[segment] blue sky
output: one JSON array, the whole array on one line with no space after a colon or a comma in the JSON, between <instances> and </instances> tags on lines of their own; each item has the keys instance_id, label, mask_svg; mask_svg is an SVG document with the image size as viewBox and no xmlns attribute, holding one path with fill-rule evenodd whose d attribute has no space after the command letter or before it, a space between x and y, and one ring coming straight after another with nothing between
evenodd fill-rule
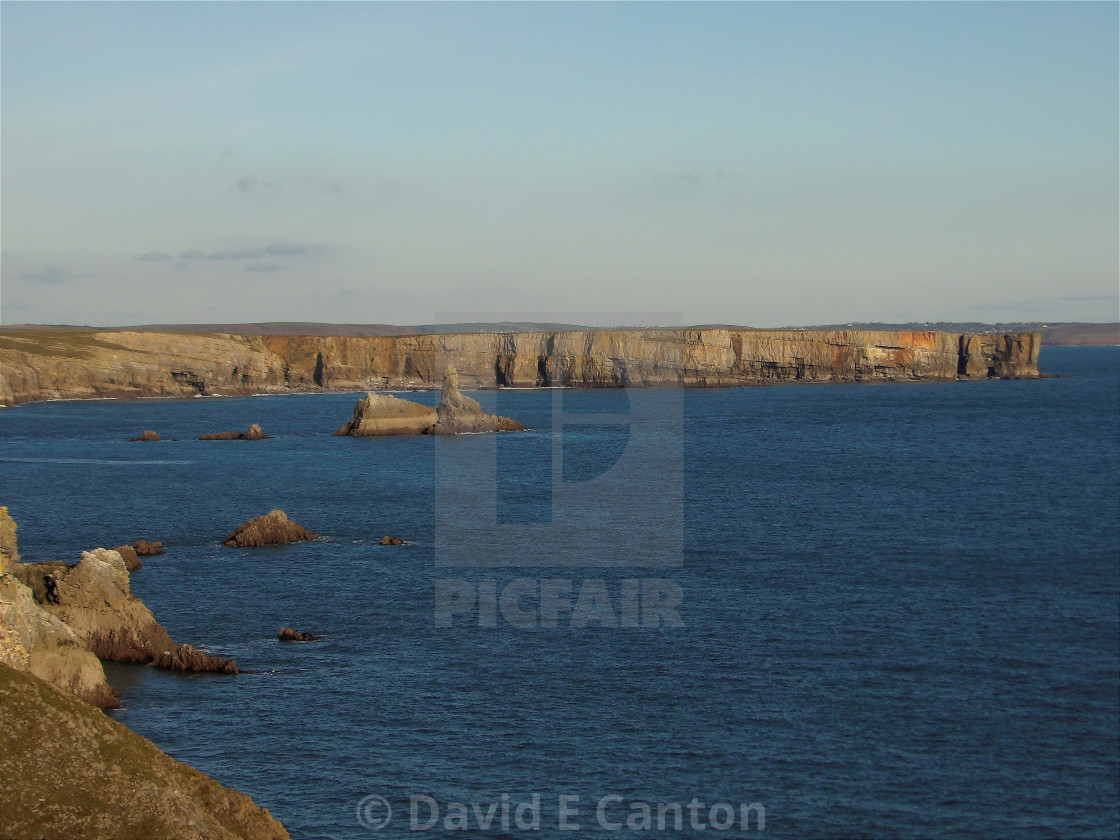
<instances>
[{"instance_id":1,"label":"blue sky","mask_svg":"<svg viewBox=\"0 0 1120 840\"><path fill-rule=\"evenodd\" d=\"M667 320L770 326L873 320L1116 320L1118 316L1120 201L1118 3L21 3L0 3L0 321L98 324L307 320L409 324L503 316L609 323Z\"/></svg>"}]
</instances>

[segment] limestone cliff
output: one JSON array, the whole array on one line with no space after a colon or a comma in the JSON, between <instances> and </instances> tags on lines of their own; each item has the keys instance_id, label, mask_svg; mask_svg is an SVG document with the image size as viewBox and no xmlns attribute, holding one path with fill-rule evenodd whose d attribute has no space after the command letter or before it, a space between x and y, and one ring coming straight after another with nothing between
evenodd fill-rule
<instances>
[{"instance_id":1,"label":"limestone cliff","mask_svg":"<svg viewBox=\"0 0 1120 840\"><path fill-rule=\"evenodd\" d=\"M578 387L713 387L785 382L848 382L1036 377L1040 334L980 335L928 332L841 330L756 330L725 328L677 328L381 336L306 336L194 334L102 330L12 330L0 333L0 405L55 398L183 396L313 390L429 389L439 386L444 369L453 364L465 388L563 386Z\"/></svg>"},{"instance_id":2,"label":"limestone cliff","mask_svg":"<svg viewBox=\"0 0 1120 840\"><path fill-rule=\"evenodd\" d=\"M172 759L150 742L103 714L34 677L0 664L0 823L0 834L8 840L62 840L79 837L88 840L199 840L283 840L289 836L282 825L243 794L224 787L202 773Z\"/></svg>"}]
</instances>

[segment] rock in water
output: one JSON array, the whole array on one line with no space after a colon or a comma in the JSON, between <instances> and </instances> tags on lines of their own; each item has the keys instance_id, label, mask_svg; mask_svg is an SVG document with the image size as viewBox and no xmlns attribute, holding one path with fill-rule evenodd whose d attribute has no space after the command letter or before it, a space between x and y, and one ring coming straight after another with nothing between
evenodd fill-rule
<instances>
[{"instance_id":1,"label":"rock in water","mask_svg":"<svg viewBox=\"0 0 1120 840\"><path fill-rule=\"evenodd\" d=\"M249 426L245 433L240 433L232 431L202 434L197 438L200 440L259 440L266 439L270 436L264 434L259 424L254 423Z\"/></svg>"},{"instance_id":2,"label":"rock in water","mask_svg":"<svg viewBox=\"0 0 1120 840\"><path fill-rule=\"evenodd\" d=\"M150 664L154 667L171 671L204 672L231 674L238 674L238 669L235 661L206 655L189 645L181 644L156 656Z\"/></svg>"},{"instance_id":3,"label":"rock in water","mask_svg":"<svg viewBox=\"0 0 1120 840\"><path fill-rule=\"evenodd\" d=\"M3 698L4 725L0 727L0 809L3 836L13 838L84 838L88 840L120 840L124 838L160 838L164 840L196 840L201 837L247 840L287 840L286 830L246 795L224 787L200 772L173 760L148 741L106 715L75 700L35 677L0 666L0 694Z\"/></svg>"},{"instance_id":4,"label":"rock in water","mask_svg":"<svg viewBox=\"0 0 1120 840\"><path fill-rule=\"evenodd\" d=\"M437 420L436 409L387 395L371 393L357 403L351 420L333 433L337 436L372 436L417 435L424 434Z\"/></svg>"},{"instance_id":5,"label":"rock in water","mask_svg":"<svg viewBox=\"0 0 1120 840\"><path fill-rule=\"evenodd\" d=\"M278 632L278 639L281 641L306 642L315 641L317 637L310 633L299 631L286 627L282 627Z\"/></svg>"},{"instance_id":6,"label":"rock in water","mask_svg":"<svg viewBox=\"0 0 1120 840\"><path fill-rule=\"evenodd\" d=\"M437 421L426 433L439 435L484 432L509 431L521 431L526 428L520 423L509 418L485 413L477 401L460 393L457 372L454 367L448 367L445 376L441 391L441 401L436 411Z\"/></svg>"},{"instance_id":7,"label":"rock in water","mask_svg":"<svg viewBox=\"0 0 1120 840\"><path fill-rule=\"evenodd\" d=\"M378 544L384 546L392 546L404 544L404 541L395 537L386 535L382 537Z\"/></svg>"},{"instance_id":8,"label":"rock in water","mask_svg":"<svg viewBox=\"0 0 1120 840\"><path fill-rule=\"evenodd\" d=\"M129 441L132 442L140 441L145 442L157 442L161 440L160 436L155 431L149 430L145 430L138 437L130 438Z\"/></svg>"},{"instance_id":9,"label":"rock in water","mask_svg":"<svg viewBox=\"0 0 1120 840\"><path fill-rule=\"evenodd\" d=\"M226 547L256 547L268 544L282 544L299 541L316 539L319 535L311 532L288 519L287 515L282 510L273 510L267 514L248 521L237 527L222 541Z\"/></svg>"},{"instance_id":10,"label":"rock in water","mask_svg":"<svg viewBox=\"0 0 1120 840\"><path fill-rule=\"evenodd\" d=\"M150 541L143 539L133 542L132 547L138 556L154 556L161 555L166 553L160 541Z\"/></svg>"}]
</instances>

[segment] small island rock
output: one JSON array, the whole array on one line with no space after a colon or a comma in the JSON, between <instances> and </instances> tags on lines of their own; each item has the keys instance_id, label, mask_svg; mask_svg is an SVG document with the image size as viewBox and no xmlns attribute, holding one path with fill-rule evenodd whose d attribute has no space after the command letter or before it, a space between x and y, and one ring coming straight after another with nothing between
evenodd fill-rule
<instances>
[{"instance_id":1,"label":"small island rock","mask_svg":"<svg viewBox=\"0 0 1120 840\"><path fill-rule=\"evenodd\" d=\"M142 441L143 442L157 442L161 440L160 436L155 431L149 430L144 430L139 436L129 439L130 442Z\"/></svg>"},{"instance_id":2,"label":"small island rock","mask_svg":"<svg viewBox=\"0 0 1120 840\"><path fill-rule=\"evenodd\" d=\"M310 633L296 630L286 627L282 627L277 633L279 641L306 642L315 641L317 637Z\"/></svg>"},{"instance_id":3,"label":"small island rock","mask_svg":"<svg viewBox=\"0 0 1120 840\"><path fill-rule=\"evenodd\" d=\"M222 541L226 547L256 547L269 544L282 544L306 540L313 540L320 536L289 520L285 512L281 510L273 510L267 514L254 518L237 527Z\"/></svg>"}]
</instances>

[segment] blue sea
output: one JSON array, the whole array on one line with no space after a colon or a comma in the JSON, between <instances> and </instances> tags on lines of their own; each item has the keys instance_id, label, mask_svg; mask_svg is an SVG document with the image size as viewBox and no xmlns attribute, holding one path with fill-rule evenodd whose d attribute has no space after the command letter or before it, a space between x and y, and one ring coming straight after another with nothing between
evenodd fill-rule
<instances>
[{"instance_id":1,"label":"blue sea","mask_svg":"<svg viewBox=\"0 0 1120 840\"><path fill-rule=\"evenodd\" d=\"M1116 838L1120 832L1120 348L1047 348L1039 367L1058 377L1037 381L771 387L665 392L527 390L475 395L536 430L511 435L359 439L330 436L351 415L356 394L37 403L0 411L0 500L16 519L23 560L77 560L80 550L150 538L168 549L132 575L132 587L175 639L238 661L239 676L179 675L136 666L107 666L124 708L110 714L179 759L248 794L283 822L294 838L481 837ZM276 507L323 537L313 542L250 550L224 548L220 541L236 524ZM196 441L199 433L244 428L253 421L274 437L261 442ZM442 548L461 516L468 539L449 566ZM318 634L316 643L280 644L281 625ZM639 405L665 408L658 422L626 422ZM483 463L479 481L456 486L456 468ZM592 565L547 565L561 546ZM526 567L494 562L522 545ZM160 443L127 443L146 428L161 433ZM644 537L660 563L628 550ZM378 546L384 534L407 540L404 546Z\"/></svg>"}]
</instances>

